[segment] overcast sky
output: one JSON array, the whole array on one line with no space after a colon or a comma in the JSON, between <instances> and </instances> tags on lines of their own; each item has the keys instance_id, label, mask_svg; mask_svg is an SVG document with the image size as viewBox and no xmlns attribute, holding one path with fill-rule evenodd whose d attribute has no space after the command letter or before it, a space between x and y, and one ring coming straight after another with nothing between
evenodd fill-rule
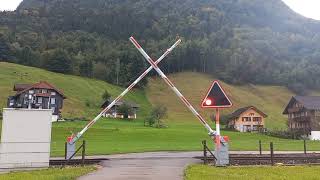
<instances>
[{"instance_id":1,"label":"overcast sky","mask_svg":"<svg viewBox=\"0 0 320 180\"><path fill-rule=\"evenodd\" d=\"M295 11L307 17L315 19L320 20L320 0L282 0L287 4Z\"/></svg>"},{"instance_id":2,"label":"overcast sky","mask_svg":"<svg viewBox=\"0 0 320 180\"><path fill-rule=\"evenodd\" d=\"M315 19L320 20L320 0L282 0L287 4L295 11L307 17ZM0 10L15 10L19 4L22 0L0 0Z\"/></svg>"},{"instance_id":3,"label":"overcast sky","mask_svg":"<svg viewBox=\"0 0 320 180\"><path fill-rule=\"evenodd\" d=\"M15 10L22 0L0 0L0 10Z\"/></svg>"}]
</instances>

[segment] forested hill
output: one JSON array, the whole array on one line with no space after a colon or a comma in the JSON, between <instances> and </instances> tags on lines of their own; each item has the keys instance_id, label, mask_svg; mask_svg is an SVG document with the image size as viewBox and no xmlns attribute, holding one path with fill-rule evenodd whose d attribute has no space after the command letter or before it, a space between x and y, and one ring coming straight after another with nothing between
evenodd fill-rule
<instances>
[{"instance_id":1,"label":"forested hill","mask_svg":"<svg viewBox=\"0 0 320 180\"><path fill-rule=\"evenodd\" d=\"M162 70L170 73L190 70L208 73L232 83L281 84L301 92L305 88L320 88L320 82L320 22L305 18L295 13L280 0L150 0L24 0L15 12L1 12L0 17L0 58L17 63L41 67L53 71L98 78L113 83L117 83L117 74L119 74L119 84L125 85L135 77L139 72L145 68L146 63L128 41L129 36L134 35L154 57L158 56L180 36L183 40L183 44L177 48L171 56L161 63Z\"/></svg>"}]
</instances>

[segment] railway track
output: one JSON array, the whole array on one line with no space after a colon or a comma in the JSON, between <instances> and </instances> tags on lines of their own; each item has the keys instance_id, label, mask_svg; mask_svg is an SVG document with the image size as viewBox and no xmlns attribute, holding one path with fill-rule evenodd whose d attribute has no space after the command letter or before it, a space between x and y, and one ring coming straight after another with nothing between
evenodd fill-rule
<instances>
[{"instance_id":1,"label":"railway track","mask_svg":"<svg viewBox=\"0 0 320 180\"><path fill-rule=\"evenodd\" d=\"M274 154L272 158L270 154L265 154L261 155L257 154L230 154L229 161L230 161L230 165L265 165L276 164L278 163L290 165L301 164L320 164L320 154L318 153L313 153L311 154ZM214 158L211 156L206 158L208 159L206 160L213 162ZM197 157L194 158L205 160L203 156L197 156Z\"/></svg>"},{"instance_id":2,"label":"railway track","mask_svg":"<svg viewBox=\"0 0 320 180\"><path fill-rule=\"evenodd\" d=\"M50 160L49 163L50 166L54 166L71 165L81 165L83 164L82 159L74 159L70 160L66 165L67 160L63 159L53 159L55 160ZM87 165L98 164L102 162L102 161L109 160L105 158L96 158L94 159L85 159L84 164Z\"/></svg>"}]
</instances>

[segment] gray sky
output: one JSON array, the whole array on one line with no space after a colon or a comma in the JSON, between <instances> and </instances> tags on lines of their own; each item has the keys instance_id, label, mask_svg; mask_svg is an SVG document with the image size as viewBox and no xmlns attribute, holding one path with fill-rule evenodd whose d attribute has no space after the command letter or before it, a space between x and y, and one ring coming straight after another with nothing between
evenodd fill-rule
<instances>
[{"instance_id":1,"label":"gray sky","mask_svg":"<svg viewBox=\"0 0 320 180\"><path fill-rule=\"evenodd\" d=\"M320 0L283 0L286 4L290 6L293 10L307 17L315 19L320 20ZM0 0L0 10L15 10L19 4L22 0Z\"/></svg>"},{"instance_id":2,"label":"gray sky","mask_svg":"<svg viewBox=\"0 0 320 180\"><path fill-rule=\"evenodd\" d=\"M0 10L15 10L22 0L0 0Z\"/></svg>"}]
</instances>

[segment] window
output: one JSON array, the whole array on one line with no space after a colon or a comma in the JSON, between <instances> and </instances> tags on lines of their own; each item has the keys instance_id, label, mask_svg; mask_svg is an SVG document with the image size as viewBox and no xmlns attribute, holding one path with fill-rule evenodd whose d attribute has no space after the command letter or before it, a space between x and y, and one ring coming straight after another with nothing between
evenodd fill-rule
<instances>
[{"instance_id":1,"label":"window","mask_svg":"<svg viewBox=\"0 0 320 180\"><path fill-rule=\"evenodd\" d=\"M260 117L253 117L253 121L257 122L262 120L262 118Z\"/></svg>"},{"instance_id":2,"label":"window","mask_svg":"<svg viewBox=\"0 0 320 180\"><path fill-rule=\"evenodd\" d=\"M254 113L250 113L249 116L254 116Z\"/></svg>"},{"instance_id":3,"label":"window","mask_svg":"<svg viewBox=\"0 0 320 180\"><path fill-rule=\"evenodd\" d=\"M55 98L51 98L51 104L54 105L56 104L56 99Z\"/></svg>"},{"instance_id":4,"label":"window","mask_svg":"<svg viewBox=\"0 0 320 180\"><path fill-rule=\"evenodd\" d=\"M51 95L54 96L56 95L56 92L51 92Z\"/></svg>"},{"instance_id":5,"label":"window","mask_svg":"<svg viewBox=\"0 0 320 180\"><path fill-rule=\"evenodd\" d=\"M251 117L244 117L243 116L242 121L250 122L251 121Z\"/></svg>"},{"instance_id":6,"label":"window","mask_svg":"<svg viewBox=\"0 0 320 180\"><path fill-rule=\"evenodd\" d=\"M42 93L47 93L47 89L42 89Z\"/></svg>"},{"instance_id":7,"label":"window","mask_svg":"<svg viewBox=\"0 0 320 180\"><path fill-rule=\"evenodd\" d=\"M29 94L34 94L34 90L29 90Z\"/></svg>"},{"instance_id":8,"label":"window","mask_svg":"<svg viewBox=\"0 0 320 180\"><path fill-rule=\"evenodd\" d=\"M38 97L37 100L38 103L42 103L42 97Z\"/></svg>"}]
</instances>

